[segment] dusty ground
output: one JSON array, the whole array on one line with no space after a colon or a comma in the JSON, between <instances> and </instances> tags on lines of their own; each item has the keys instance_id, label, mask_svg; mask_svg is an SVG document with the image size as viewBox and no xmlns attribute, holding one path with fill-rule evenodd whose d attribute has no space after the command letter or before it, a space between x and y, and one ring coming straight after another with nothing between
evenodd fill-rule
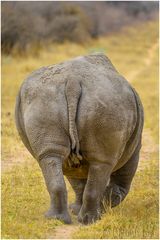
<instances>
[{"instance_id":1,"label":"dusty ground","mask_svg":"<svg viewBox=\"0 0 160 240\"><path fill-rule=\"evenodd\" d=\"M67 225L65 225L57 227L56 231L52 237L52 235L48 237L50 238L48 239L71 239L72 237L73 232L77 230L78 228L78 222L77 224Z\"/></svg>"}]
</instances>

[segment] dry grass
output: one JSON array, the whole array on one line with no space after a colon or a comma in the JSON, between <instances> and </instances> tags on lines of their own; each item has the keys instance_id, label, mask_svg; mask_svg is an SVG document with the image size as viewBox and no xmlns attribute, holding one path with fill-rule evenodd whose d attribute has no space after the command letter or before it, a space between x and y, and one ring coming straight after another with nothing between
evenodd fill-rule
<instances>
[{"instance_id":1,"label":"dry grass","mask_svg":"<svg viewBox=\"0 0 160 240\"><path fill-rule=\"evenodd\" d=\"M42 66L57 63L76 56L86 54L95 51L102 51L106 53L120 72L129 80L130 80L139 93L143 103L145 111L145 126L151 134L153 138L153 144L158 145L158 51L156 43L158 42L158 22L151 22L135 28L131 28L120 33L106 37L93 41L86 45L81 45L66 43L62 45L56 45L48 46L47 50L42 49L37 56L29 55L22 57L2 56L2 165L4 172L2 175L2 238L45 238L50 232L53 237L56 226L63 225L59 221L53 220L49 221L45 219L42 214L49 204L49 198L44 183L43 178L38 166L30 156L19 139L14 122L14 110L15 98L20 85L26 76L32 71ZM148 164L143 170L137 173L133 183L132 188L126 200L118 207L110 211L103 216L101 220L94 224L86 227L79 227L72 237L79 238L150 238L154 239L158 238L158 154L156 148L150 153L150 141L148 141ZM69 201L73 200L73 192L68 184L69 192ZM14 166L16 162L23 162L20 166Z\"/></svg>"}]
</instances>

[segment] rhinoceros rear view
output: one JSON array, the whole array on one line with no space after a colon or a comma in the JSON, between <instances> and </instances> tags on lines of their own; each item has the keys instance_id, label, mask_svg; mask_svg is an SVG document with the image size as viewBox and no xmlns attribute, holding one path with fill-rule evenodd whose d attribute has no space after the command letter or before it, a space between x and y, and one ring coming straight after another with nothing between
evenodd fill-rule
<instances>
[{"instance_id":1,"label":"rhinoceros rear view","mask_svg":"<svg viewBox=\"0 0 160 240\"><path fill-rule=\"evenodd\" d=\"M20 89L16 104L16 125L21 138L24 144L32 155L38 162L42 170L51 200L51 205L49 210L46 214L47 217L60 219L69 224L71 221L67 206L67 193L63 173L67 178L75 191L76 197L76 202L70 205L72 212L78 215L78 220L85 224L93 222L100 217L103 210L104 210L102 202L113 207L119 204L126 196L129 191L131 183L137 167L139 158L139 153L141 145L141 137L143 126L143 108L140 100L136 92L130 85L116 70L108 58L101 54L95 54L77 58L60 64L41 68L34 72L25 80Z\"/></svg>"}]
</instances>

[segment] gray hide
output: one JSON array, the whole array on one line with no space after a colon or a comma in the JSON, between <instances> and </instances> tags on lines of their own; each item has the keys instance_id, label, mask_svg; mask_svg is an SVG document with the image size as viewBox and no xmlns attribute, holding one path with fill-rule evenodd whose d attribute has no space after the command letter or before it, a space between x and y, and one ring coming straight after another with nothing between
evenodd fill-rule
<instances>
[{"instance_id":1,"label":"gray hide","mask_svg":"<svg viewBox=\"0 0 160 240\"><path fill-rule=\"evenodd\" d=\"M42 170L51 201L50 209L45 216L49 218L56 218L62 220L66 223L70 223L71 219L68 211L67 202L67 194L66 187L63 175L66 175L76 194L76 199L75 203L71 204L70 208L73 213L78 215L78 221L86 224L91 223L100 218L101 215L104 210L104 205L113 207L119 204L126 196L129 191L131 183L137 167L139 158L139 153L141 146L141 137L143 126L143 108L137 93L130 85L116 70L108 58L102 54L95 54L82 57L78 57L72 60L62 63L42 68L34 72L25 80L20 89L16 104L16 125L21 138L24 144L32 155L38 162Z\"/></svg>"}]
</instances>

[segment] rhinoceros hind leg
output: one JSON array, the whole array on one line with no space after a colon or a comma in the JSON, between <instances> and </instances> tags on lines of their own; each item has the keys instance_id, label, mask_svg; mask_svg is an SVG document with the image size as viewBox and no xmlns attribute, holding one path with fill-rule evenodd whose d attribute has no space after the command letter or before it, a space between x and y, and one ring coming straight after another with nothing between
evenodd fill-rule
<instances>
[{"instance_id":1,"label":"rhinoceros hind leg","mask_svg":"<svg viewBox=\"0 0 160 240\"><path fill-rule=\"evenodd\" d=\"M106 185L108 181L113 167L111 163L101 163L99 161L95 162L90 162L89 170L88 174L87 183L86 183L83 195L83 201L82 206L78 215L78 221L81 223L86 224L90 224L101 218L101 203L105 189Z\"/></svg>"},{"instance_id":2,"label":"rhinoceros hind leg","mask_svg":"<svg viewBox=\"0 0 160 240\"><path fill-rule=\"evenodd\" d=\"M123 201L126 196L128 192L128 189L126 189L114 183L110 184L108 184L110 185L106 188L103 201L103 205L104 207L108 206L112 208L117 206L118 205Z\"/></svg>"},{"instance_id":3,"label":"rhinoceros hind leg","mask_svg":"<svg viewBox=\"0 0 160 240\"><path fill-rule=\"evenodd\" d=\"M133 177L134 177L138 165L139 159L139 157L140 145L139 145L132 156L124 166L116 171L117 172L112 173L109 184L106 188L104 195L104 197L103 202L105 206L108 205L106 206L114 207L120 204L125 198L129 191Z\"/></svg>"},{"instance_id":4,"label":"rhinoceros hind leg","mask_svg":"<svg viewBox=\"0 0 160 240\"><path fill-rule=\"evenodd\" d=\"M57 157L47 157L40 160L39 164L42 170L46 184L50 197L51 202L50 209L46 212L45 217L50 218L61 220L67 224L71 224L71 218L68 212L67 205L67 194L65 182L63 176L61 160Z\"/></svg>"},{"instance_id":5,"label":"rhinoceros hind leg","mask_svg":"<svg viewBox=\"0 0 160 240\"><path fill-rule=\"evenodd\" d=\"M75 202L70 204L69 207L70 208L72 213L76 215L78 215L79 212L82 205L82 201L84 189L86 184L86 179L76 179L69 177L67 177L67 178L73 189L75 193L76 197L76 198Z\"/></svg>"}]
</instances>

